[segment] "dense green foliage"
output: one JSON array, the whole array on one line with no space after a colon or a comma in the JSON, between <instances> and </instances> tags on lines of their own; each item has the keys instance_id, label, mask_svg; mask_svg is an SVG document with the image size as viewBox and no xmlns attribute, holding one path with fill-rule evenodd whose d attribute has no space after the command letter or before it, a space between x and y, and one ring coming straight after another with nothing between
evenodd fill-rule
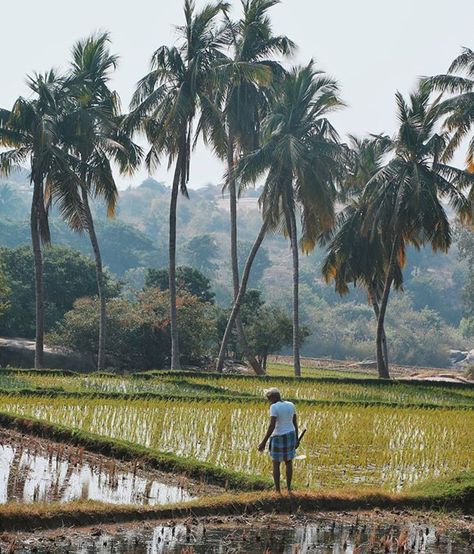
<instances>
[{"instance_id":1,"label":"dense green foliage","mask_svg":"<svg viewBox=\"0 0 474 554\"><path fill-rule=\"evenodd\" d=\"M211 290L211 281L196 268L185 266L179 266L176 271L176 278L178 291L183 292L187 292L205 302L213 302L214 296ZM164 291L169 289L169 274L167 269L148 269L145 278L145 287L154 287Z\"/></svg>"},{"instance_id":2,"label":"dense green foliage","mask_svg":"<svg viewBox=\"0 0 474 554\"><path fill-rule=\"evenodd\" d=\"M463 335L470 338L474 337L474 232L464 228L460 227L458 231L459 260L465 264L467 270L467 274L463 290L463 318L460 325L461 329Z\"/></svg>"},{"instance_id":3,"label":"dense green foliage","mask_svg":"<svg viewBox=\"0 0 474 554\"><path fill-rule=\"evenodd\" d=\"M76 299L87 296L95 296L97 292L95 266L91 259L74 250L63 247L56 246L46 248L44 252L45 304L46 330L52 330L61 319L65 313L71 309ZM24 246L12 249L0 248L0 258L3 262L5 279L10 290L10 306L0 324L0 333L9 336L15 336L34 337L34 289L33 282L34 278L33 255L29 247ZM120 286L108 275L106 279L106 289L109 297L115 296L120 293Z\"/></svg>"},{"instance_id":4,"label":"dense green foliage","mask_svg":"<svg viewBox=\"0 0 474 554\"><path fill-rule=\"evenodd\" d=\"M6 311L8 311L9 305L9 300L11 292L8 282L3 271L3 267L0 263L0 321Z\"/></svg>"},{"instance_id":5,"label":"dense green foliage","mask_svg":"<svg viewBox=\"0 0 474 554\"><path fill-rule=\"evenodd\" d=\"M169 342L169 294L156 288L148 288L138 294L136 299L130 300L117 298L107 301L108 318L107 333L110 338L106 351L106 363L109 368L133 370L159 368L169 365L170 347ZM210 305L184 292L179 296L178 309L178 316L184 339L182 353L184 362L190 364L201 363L210 352L216 338L214 308ZM50 338L53 343L85 352L95 352L97 348L99 316L96 299L85 298L76 301L73 309L65 314L64 319L57 330Z\"/></svg>"},{"instance_id":6,"label":"dense green foliage","mask_svg":"<svg viewBox=\"0 0 474 554\"><path fill-rule=\"evenodd\" d=\"M97 205L97 218L96 228L98 239L102 247L104 263L110 271L119 277L123 277L126 272L142 266L155 266L162 265L166 262L164 247L157 247L152 239L136 228L119 219L106 219L101 206ZM27 207L23 207L19 220L6 218L0 220L0 245L10 248L30 244L30 233L27 221ZM56 217L50 219L52 243L70 247L75 249L86 255L92 256L90 242L87 235L76 233L69 229L66 224ZM25 191L21 196L29 196ZM13 210L13 205L8 205Z\"/></svg>"}]
</instances>

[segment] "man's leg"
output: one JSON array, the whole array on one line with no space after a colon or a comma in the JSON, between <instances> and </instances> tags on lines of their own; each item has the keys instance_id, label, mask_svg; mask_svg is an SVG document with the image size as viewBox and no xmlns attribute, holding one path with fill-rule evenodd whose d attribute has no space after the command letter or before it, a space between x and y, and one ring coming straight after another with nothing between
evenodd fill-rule
<instances>
[{"instance_id":1,"label":"man's leg","mask_svg":"<svg viewBox=\"0 0 474 554\"><path fill-rule=\"evenodd\" d=\"M276 461L273 461L273 476L275 487L277 493L281 493L280 484L280 462Z\"/></svg>"},{"instance_id":2,"label":"man's leg","mask_svg":"<svg viewBox=\"0 0 474 554\"><path fill-rule=\"evenodd\" d=\"M289 460L285 462L286 468L286 476L287 488L290 493L291 491L291 486L293 470L292 464L292 460Z\"/></svg>"}]
</instances>

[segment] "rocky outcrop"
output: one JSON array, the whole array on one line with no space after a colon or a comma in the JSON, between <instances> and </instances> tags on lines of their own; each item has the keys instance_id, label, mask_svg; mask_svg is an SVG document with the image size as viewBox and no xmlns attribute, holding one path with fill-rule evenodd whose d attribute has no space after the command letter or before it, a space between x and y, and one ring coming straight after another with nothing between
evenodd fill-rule
<instances>
[{"instance_id":1,"label":"rocky outcrop","mask_svg":"<svg viewBox=\"0 0 474 554\"><path fill-rule=\"evenodd\" d=\"M30 368L34 367L34 361L35 341L21 338L0 338L0 367L7 367L5 366L24 368ZM80 372L87 372L94 371L96 368L93 357L87 353L84 354L64 348L59 348L45 347L45 367L55 369L62 369Z\"/></svg>"},{"instance_id":2,"label":"rocky outcrop","mask_svg":"<svg viewBox=\"0 0 474 554\"><path fill-rule=\"evenodd\" d=\"M454 350L450 350L450 358L453 368L462 369L474 364L474 349L468 351Z\"/></svg>"}]
</instances>

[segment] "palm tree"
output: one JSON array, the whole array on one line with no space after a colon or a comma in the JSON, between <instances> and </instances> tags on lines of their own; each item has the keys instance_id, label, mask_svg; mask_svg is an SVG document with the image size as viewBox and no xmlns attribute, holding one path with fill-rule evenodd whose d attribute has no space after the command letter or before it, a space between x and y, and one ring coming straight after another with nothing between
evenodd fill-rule
<instances>
[{"instance_id":1,"label":"palm tree","mask_svg":"<svg viewBox=\"0 0 474 554\"><path fill-rule=\"evenodd\" d=\"M342 200L352 199L349 204L338 216L336 226L325 236L321 237L321 242L327 245L327 254L321 271L327 283L334 281L336 291L341 295L347 294L351 283L366 289L369 303L373 307L376 320L378 321L380 297L382 292L387 261L390 254L378 235L371 235L367 228L367 207L361 201L360 196L369 180L380 170L384 156L389 152L392 142L385 134L362 139L349 135L349 145L351 149L351 165L342 185ZM384 365L388 367L388 351L385 330L382 336ZM402 277L401 268L397 265L395 276L395 285L397 289L402 287Z\"/></svg>"},{"instance_id":2,"label":"palm tree","mask_svg":"<svg viewBox=\"0 0 474 554\"><path fill-rule=\"evenodd\" d=\"M80 41L74 46L70 73L65 84L71 103L71 108L65 123L68 139L73 151L80 159L82 163L80 170L81 184L80 192L85 217L82 228L88 232L95 258L98 293L100 304L99 339L97 368L102 371L105 367L105 354L107 319L105 282L101 255L88 196L103 198L106 202L108 217L114 217L118 193L110 162L110 158L118 163L121 172L132 172L139 164L141 157L141 151L122 130L118 95L109 89L110 72L117 66L117 57L110 54L108 46L110 41L108 33L101 33ZM54 190L53 195L60 194L60 190Z\"/></svg>"},{"instance_id":3,"label":"palm tree","mask_svg":"<svg viewBox=\"0 0 474 554\"><path fill-rule=\"evenodd\" d=\"M144 131L151 146L145 160L150 171L158 165L163 154L168 157L168 166L175 165L171 194L169 218L169 275L171 342L171 369L178 369L180 365L176 302L176 212L179 189L186 197L190 171L191 151L201 128L213 126L212 119L219 119L218 109L214 106L213 73L217 61L225 59L222 49L229 41L229 32L227 28L217 26L217 17L228 9L228 5L222 2L210 3L197 13L193 0L184 0L185 25L178 28L180 43L178 47L162 46L153 54L150 71L139 83L131 103L132 111L126 122L126 126ZM200 109L203 115L194 133L193 124ZM205 117L208 121L203 123Z\"/></svg>"},{"instance_id":4,"label":"palm tree","mask_svg":"<svg viewBox=\"0 0 474 554\"><path fill-rule=\"evenodd\" d=\"M446 129L453 133L447 145L444 159L449 160L455 151L474 126L474 51L465 47L462 52L452 63L447 74L437 75L425 81L436 90L452 94L452 96L440 103L439 109L442 113L447 114L444 124ZM474 136L472 136L469 143L466 160L467 169L474 173ZM464 72L464 75L458 74ZM474 195L474 191L470 192Z\"/></svg>"},{"instance_id":5,"label":"palm tree","mask_svg":"<svg viewBox=\"0 0 474 554\"><path fill-rule=\"evenodd\" d=\"M306 253L313 249L320 234L332 226L334 219L334 203L337 181L342 178L347 152L345 147L340 144L337 133L326 117L328 112L341 106L337 84L333 79L314 69L312 61L306 67L292 69L283 81L278 95L273 103L271 111L262 123L263 137L262 145L242 160L241 171L245 181L254 181L265 172L267 173L260 201L262 208L263 223L262 230L281 230L290 238L293 262L293 348L295 373L298 377L301 373L299 349L299 263L296 215L297 210L301 211L302 231L301 247Z\"/></svg>"},{"instance_id":6,"label":"palm tree","mask_svg":"<svg viewBox=\"0 0 474 554\"><path fill-rule=\"evenodd\" d=\"M379 375L389 378L388 367L384 368L383 343L384 321L390 292L398 266L404 266L406 245L411 244L418 248L425 244L431 244L433 250L447 251L451 243L451 227L442 202L447 200L463 221L472 218L472 205L461 190L474 184L474 175L443 163L441 159L450 138L446 133L437 133L436 128L441 113L439 102L430 103L430 88L423 84L411 96L408 104L399 92L396 97L400 125L392 146L393 156L374 176L368 183L362 196L363 203L368 207L366 221L373 237L377 235L390 252L386 267L377 326L376 348Z\"/></svg>"},{"instance_id":7,"label":"palm tree","mask_svg":"<svg viewBox=\"0 0 474 554\"><path fill-rule=\"evenodd\" d=\"M44 301L42 245L50 243L50 236L47 211L50 199L45 197L45 186L47 182L52 188L61 184L63 188L63 198L70 210L76 214L76 224L81 217L80 198L77 194L78 178L72 164L76 162L63 148L61 129L64 116L65 97L63 79L57 76L53 70L43 75L36 75L27 81L33 95L32 99L17 98L11 110L0 109L0 146L8 148L0 154L0 172L7 174L15 167L29 162L30 170L30 179L33 186L33 195L31 207L30 224L35 267L36 336L35 357L35 368L41 368L44 364Z\"/></svg>"},{"instance_id":8,"label":"palm tree","mask_svg":"<svg viewBox=\"0 0 474 554\"><path fill-rule=\"evenodd\" d=\"M380 135L374 135L361 139L353 135L349 135L349 147L350 165L342 183L342 188L340 196L342 201L360 196L368 182L381 167L384 157L390 150L392 143L391 139L386 135L382 134Z\"/></svg>"},{"instance_id":9,"label":"palm tree","mask_svg":"<svg viewBox=\"0 0 474 554\"><path fill-rule=\"evenodd\" d=\"M353 284L366 289L369 303L373 308L376 321L378 321L380 310L380 299L382 294L388 259L390 253L377 234L371 235L367 228L367 207L362 204L360 200L355 200L338 215L335 229L331 232L329 243L327 247L327 255L323 264L322 273L327 283L334 281L336 292L342 296L349 292L349 285ZM382 343L384 370L380 376L384 378L388 364L388 351L385 330L382 331ZM402 269L397 262L394 277L394 284L397 289L401 289L403 282Z\"/></svg>"},{"instance_id":10,"label":"palm tree","mask_svg":"<svg viewBox=\"0 0 474 554\"><path fill-rule=\"evenodd\" d=\"M231 37L232 56L216 68L219 81L224 85L221 91L223 105L222 109L223 121L218 123L223 127L218 133L213 129L207 133L214 141L214 150L226 160L227 172L225 187L229 193L231 233L231 258L234 300L237 296L239 288L236 167L237 161L242 155L251 151L258 146L260 124L269 107L269 98L272 92L272 85L284 76L284 71L279 62L274 59L277 55L288 56L294 51L294 45L287 37L273 35L270 19L267 14L269 9L279 3L279 0L242 0L243 17L235 24L228 21ZM236 319L237 334L242 350L256 373L263 373L259 363L249 349L239 314Z\"/></svg>"}]
</instances>

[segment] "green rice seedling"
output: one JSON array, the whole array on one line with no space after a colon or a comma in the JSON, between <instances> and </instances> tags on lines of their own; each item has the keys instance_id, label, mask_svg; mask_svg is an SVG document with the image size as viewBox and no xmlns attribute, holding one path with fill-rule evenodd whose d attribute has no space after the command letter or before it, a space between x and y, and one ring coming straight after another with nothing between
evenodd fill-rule
<instances>
[{"instance_id":1,"label":"green rice seedling","mask_svg":"<svg viewBox=\"0 0 474 554\"><path fill-rule=\"evenodd\" d=\"M20 378L16 377L15 386L2 387L0 382L0 389L9 390L24 388L39 390L63 390L70 393L77 392L104 394L142 394L155 394L169 396L187 396L204 398L243 395L261 398L265 389L273 386L278 387L285 398L309 401L344 402L370 404L374 403L429 406L474 406L474 387L425 384L412 384L400 382L382 382L370 379L336 379L324 377L316 379L269 378L224 376L218 376L214 374L200 375L174 376L168 372L160 375L152 374L151 378L115 376L107 376L95 374L70 376L40 374L23 372Z\"/></svg>"},{"instance_id":2,"label":"green rice seedling","mask_svg":"<svg viewBox=\"0 0 474 554\"><path fill-rule=\"evenodd\" d=\"M297 485L323 489L339 487L382 487L390 491L402 490L427 479L449 475L473 469L474 433L474 409L408 407L316 404L302 404L297 407L301 424L308 429L301 452L307 455L306 460L295 461ZM235 402L219 400L197 401L178 399L168 400L81 398L18 396L0 396L0 410L41 419L117 439L125 437L133 443L212 463L217 466L262 476L269 472L270 462L268 455L257 452L257 446L263 435L268 418L268 405L262 401Z\"/></svg>"}]
</instances>

